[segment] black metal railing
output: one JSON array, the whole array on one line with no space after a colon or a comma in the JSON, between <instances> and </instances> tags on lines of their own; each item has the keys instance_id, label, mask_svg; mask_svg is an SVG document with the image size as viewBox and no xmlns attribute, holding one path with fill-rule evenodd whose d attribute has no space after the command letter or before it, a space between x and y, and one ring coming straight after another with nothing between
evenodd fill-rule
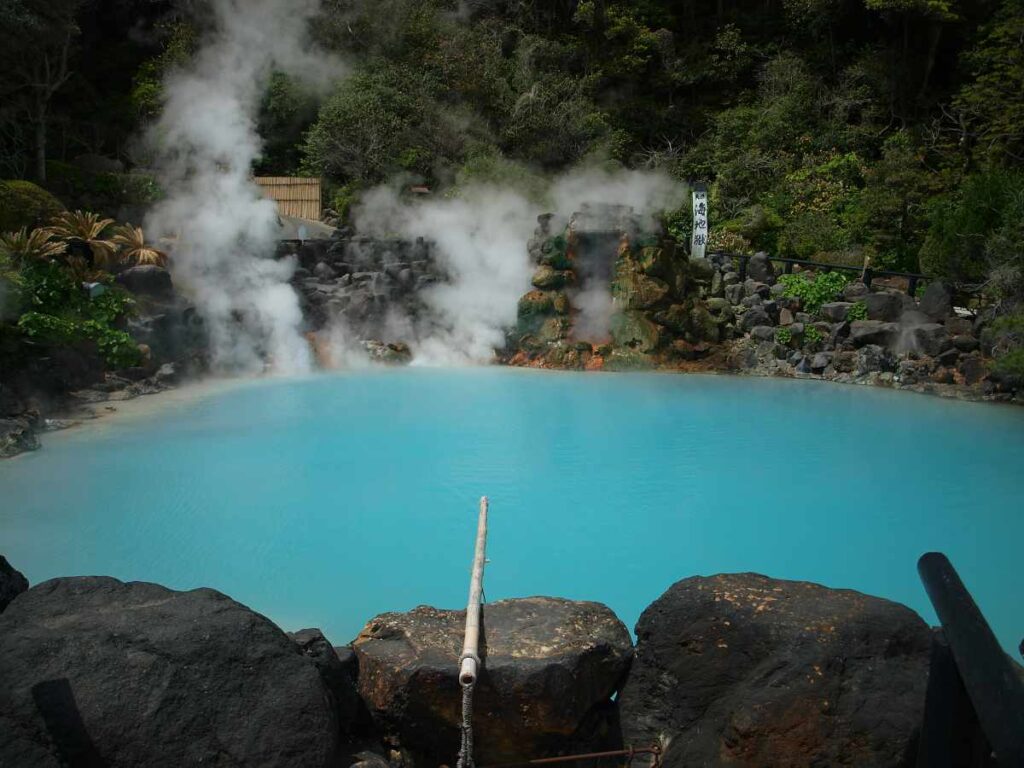
<instances>
[{"instance_id":1,"label":"black metal railing","mask_svg":"<svg viewBox=\"0 0 1024 768\"><path fill-rule=\"evenodd\" d=\"M946 556L940 553L928 553L920 558L917 569L942 626L934 635L923 723L917 761L918 768L940 768L996 766L1000 768L1024 767L1024 684L1008 655L1004 653L986 620Z\"/></svg>"}]
</instances>

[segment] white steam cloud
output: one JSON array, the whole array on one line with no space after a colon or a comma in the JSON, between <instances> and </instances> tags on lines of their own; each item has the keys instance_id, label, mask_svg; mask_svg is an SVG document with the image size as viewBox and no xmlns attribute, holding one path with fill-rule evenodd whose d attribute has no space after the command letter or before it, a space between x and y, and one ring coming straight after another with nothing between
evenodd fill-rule
<instances>
[{"instance_id":1,"label":"white steam cloud","mask_svg":"<svg viewBox=\"0 0 1024 768\"><path fill-rule=\"evenodd\" d=\"M279 230L274 202L263 198L249 176L262 147L254 123L265 88L274 69L320 84L339 71L336 61L321 53L314 53L308 35L309 22L319 9L319 0L212 0L213 26L190 66L167 77L163 114L147 136L156 153L157 170L169 198L157 205L146 220L147 229L158 236L174 238L172 269L177 282L194 298L210 332L214 366L237 370L259 370L267 361L277 372L303 372L313 365L308 345L301 333L302 317L297 298L289 283L295 264L272 259Z\"/></svg>"},{"instance_id":2,"label":"white steam cloud","mask_svg":"<svg viewBox=\"0 0 1024 768\"><path fill-rule=\"evenodd\" d=\"M430 310L427 320L392 315L382 332L390 339L410 342L416 365L477 364L491 361L495 349L503 346L506 331L515 324L518 300L529 288L534 268L526 247L537 226L537 216L547 210L556 212L552 232L566 225L571 214L586 204L631 206L641 218L680 206L686 188L666 175L653 172L578 170L555 180L549 186L546 205L540 206L514 191L483 185L464 189L459 197L421 202L403 200L392 188L381 187L366 195L355 213L356 227L362 234L381 237L422 238L433 242L439 265L449 280L426 288L419 294ZM590 325L605 323L612 310L608 284L585 287L574 298L587 332L599 333ZM336 335L333 344L341 344Z\"/></svg>"}]
</instances>

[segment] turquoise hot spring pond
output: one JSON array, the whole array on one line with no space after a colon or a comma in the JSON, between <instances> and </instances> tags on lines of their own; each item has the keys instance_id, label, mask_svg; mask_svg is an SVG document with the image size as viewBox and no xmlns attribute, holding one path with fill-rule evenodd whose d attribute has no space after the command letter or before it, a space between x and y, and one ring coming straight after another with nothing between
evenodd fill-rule
<instances>
[{"instance_id":1,"label":"turquoise hot spring pond","mask_svg":"<svg viewBox=\"0 0 1024 768\"><path fill-rule=\"evenodd\" d=\"M465 603L479 495L491 496L492 510L485 588L487 599L543 594L604 601L632 628L642 610L676 580L692 575L747 571L859 590L895 600L936 621L916 573L917 557L940 549L951 558L1008 652L1024 638L1024 410L814 382L649 374L574 374L485 368L460 370L405 369L250 382L187 399L157 402L152 409L45 438L43 451L0 464L0 550L35 583L59 575L101 574L184 589L212 585L291 630L318 625L336 645L347 642L377 613L425 604L458 608Z\"/></svg>"}]
</instances>

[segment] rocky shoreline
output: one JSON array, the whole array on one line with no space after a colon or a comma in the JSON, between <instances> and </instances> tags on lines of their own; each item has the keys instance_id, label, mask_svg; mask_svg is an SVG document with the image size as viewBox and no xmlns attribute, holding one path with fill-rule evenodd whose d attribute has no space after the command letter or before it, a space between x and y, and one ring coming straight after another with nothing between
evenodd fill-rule
<instances>
[{"instance_id":1,"label":"rocky shoreline","mask_svg":"<svg viewBox=\"0 0 1024 768\"><path fill-rule=\"evenodd\" d=\"M940 281L932 281L918 298L896 287L853 280L828 294L811 295L819 274L780 275L768 254L753 255L741 271L732 256L714 253L705 258L691 258L623 206L587 207L559 229L550 215L541 216L528 249L536 268L532 289L519 300L517 324L507 332L505 347L495 353L495 363L510 366L583 371L649 370L783 377L872 386L970 401L1024 404L1024 381L1001 373L992 361L1008 342L984 312L969 317L954 307L953 293ZM134 296L137 310L126 328L139 343L144 363L135 369L107 371L96 348L26 347L26 362L18 371L0 371L0 460L39 448L39 434L92 420L115 408L117 402L161 392L202 375L209 368L205 326L194 306L174 289L169 272L156 266L140 266L120 272L116 281ZM393 310L414 323L432 322L420 291L448 280L429 241L374 240L349 234L332 239L282 244L277 257L295 260L292 285L300 300L310 345L323 368L342 367L334 337L339 332L349 343L340 346L370 364L401 365L411 363L414 354L406 338L385 338Z\"/></svg>"},{"instance_id":2,"label":"rocky shoreline","mask_svg":"<svg viewBox=\"0 0 1024 768\"><path fill-rule=\"evenodd\" d=\"M729 254L711 253L705 258L689 257L657 232L647 232L629 209L613 206L576 213L565 229L552 229L551 217L542 217L528 249L536 266L532 289L519 300L518 323L500 360L509 365L576 370L649 370L694 371L813 379L891 388L972 401L1024 404L1024 382L1003 373L993 364L994 353L1009 342L984 312L972 315L954 307L954 292L940 280L931 281L919 296L910 296L898 286L843 278L839 273L800 271L779 275L770 256L762 252L741 262ZM603 341L590 341L595 331L585 321L595 271L605 277L612 301L607 311Z\"/></svg>"},{"instance_id":3,"label":"rocky shoreline","mask_svg":"<svg viewBox=\"0 0 1024 768\"><path fill-rule=\"evenodd\" d=\"M456 675L465 612L425 607L373 617L350 645L335 647L316 629L287 634L267 619L211 588L176 592L157 585L96 577L58 578L33 586L0 557L0 765L55 766L65 764L141 765L366 766L400 768L453 764L458 749L461 693ZM611 610L598 603L539 597L505 600L484 606L484 668L474 704L476 758L485 764L617 748L660 745L665 766L852 764L896 767L913 765L927 684L931 631L915 612L895 603L855 592L749 574L725 574L679 580L644 611L635 629L637 643Z\"/></svg>"}]
</instances>

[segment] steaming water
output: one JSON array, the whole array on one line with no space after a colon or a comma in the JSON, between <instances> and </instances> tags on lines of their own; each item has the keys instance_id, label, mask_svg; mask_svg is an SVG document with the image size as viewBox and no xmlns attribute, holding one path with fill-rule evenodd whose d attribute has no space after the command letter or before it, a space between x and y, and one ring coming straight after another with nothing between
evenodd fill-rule
<instances>
[{"instance_id":1,"label":"steaming water","mask_svg":"<svg viewBox=\"0 0 1024 768\"><path fill-rule=\"evenodd\" d=\"M908 604L934 622L915 569L916 557L931 549L948 553L1009 651L1024 637L1022 546L1024 540L1024 478L1018 463L1024 449L1024 410L806 382L690 376L553 374L499 369L387 371L261 382L48 439L43 452L0 464L0 550L34 582L59 575L104 574L184 588L211 585L292 629L320 625L335 643L347 642L375 613L427 603L454 608L464 604L479 495L493 498L486 597L546 594L604 601L632 627L642 609L676 580L694 574L747 570L861 590Z\"/></svg>"}]
</instances>

